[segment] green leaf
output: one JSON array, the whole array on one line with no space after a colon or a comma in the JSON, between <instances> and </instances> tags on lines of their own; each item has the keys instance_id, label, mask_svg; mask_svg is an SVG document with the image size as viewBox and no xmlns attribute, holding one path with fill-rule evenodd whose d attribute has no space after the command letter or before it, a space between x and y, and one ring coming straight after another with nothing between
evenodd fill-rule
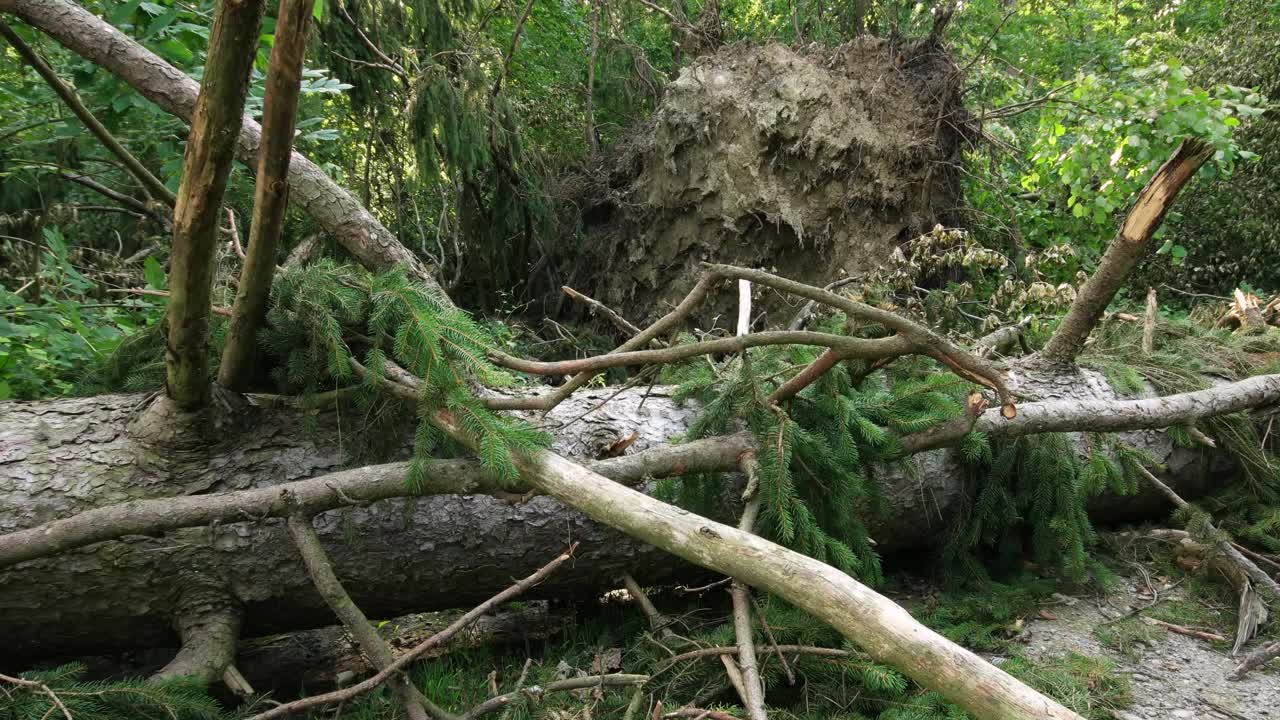
<instances>
[{"instance_id":1,"label":"green leaf","mask_svg":"<svg viewBox=\"0 0 1280 720\"><path fill-rule=\"evenodd\" d=\"M162 265L153 257L148 256L145 260L144 265L144 278L148 288L156 290L163 290L165 286L166 276Z\"/></svg>"},{"instance_id":2,"label":"green leaf","mask_svg":"<svg viewBox=\"0 0 1280 720\"><path fill-rule=\"evenodd\" d=\"M313 7L313 18L318 21L323 20L324 14L325 0L315 0Z\"/></svg>"}]
</instances>

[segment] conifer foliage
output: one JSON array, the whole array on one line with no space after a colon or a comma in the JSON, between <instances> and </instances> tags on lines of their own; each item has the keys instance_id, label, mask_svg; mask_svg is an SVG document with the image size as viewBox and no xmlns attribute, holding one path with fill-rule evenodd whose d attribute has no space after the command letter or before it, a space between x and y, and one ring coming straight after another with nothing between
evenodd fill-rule
<instances>
[{"instance_id":1,"label":"conifer foliage","mask_svg":"<svg viewBox=\"0 0 1280 720\"><path fill-rule=\"evenodd\" d=\"M730 431L740 424L755 434L762 500L762 534L873 583L881 581L881 565L868 536L865 521L883 510L883 498L875 475L889 463L900 462L899 435L926 429L956 416L961 410L960 398L969 385L948 373L929 372L931 362L902 360L892 375L866 374L866 368L845 363L824 374L780 408L767 400L782 379L816 359L819 350L802 346L757 347L717 368L703 359L666 370L666 381L679 383L676 400L696 398L704 408L689 428L689 438L701 438ZM685 479L668 490L681 505L705 514L716 508L721 484L709 479ZM828 331L844 326L843 316L830 319ZM909 473L915 466L910 460L899 463Z\"/></svg>"},{"instance_id":2,"label":"conifer foliage","mask_svg":"<svg viewBox=\"0 0 1280 720\"><path fill-rule=\"evenodd\" d=\"M446 302L431 287L412 279L401 269L376 276L353 266L324 261L284 273L276 285L264 341L280 361L276 374L281 384L311 395L326 387L340 387L354 383L354 367L363 367L367 403L380 393L392 362L420 379L419 424L415 439L415 457L408 482L416 489L424 478L421 461L435 449L443 437L426 419L437 410L449 410L476 441L479 459L496 477L513 484L518 476L514 458L546 446L549 437L522 422L490 411L471 392L474 385L496 386L509 384L512 377L494 367L485 356L494 343L490 334L467 314ZM363 365L354 359L352 344L364 349Z\"/></svg>"},{"instance_id":3,"label":"conifer foliage","mask_svg":"<svg viewBox=\"0 0 1280 720\"><path fill-rule=\"evenodd\" d=\"M160 681L137 679L109 682L84 680L85 666L77 662L44 671L27 673L20 679L35 682L40 685L5 685L3 691L5 698L0 704L0 720L39 720L64 717L103 720L223 720L230 717L197 681L187 678L177 678Z\"/></svg>"}]
</instances>

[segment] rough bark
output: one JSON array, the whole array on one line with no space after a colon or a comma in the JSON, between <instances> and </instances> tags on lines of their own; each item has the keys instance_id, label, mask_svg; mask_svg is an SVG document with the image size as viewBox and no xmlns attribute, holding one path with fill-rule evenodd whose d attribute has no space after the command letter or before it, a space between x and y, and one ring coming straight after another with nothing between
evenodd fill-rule
<instances>
[{"instance_id":1,"label":"rough bark","mask_svg":"<svg viewBox=\"0 0 1280 720\"><path fill-rule=\"evenodd\" d=\"M241 639L234 663L257 692L272 692L278 697L325 690L375 671L342 625L329 626ZM573 618L572 607L554 606L548 601L535 600L479 619L451 642L425 655L429 658L480 646L525 648L561 632L571 625ZM88 677L112 679L153 675L173 659L179 648L158 647L99 656L77 656L77 660L86 663ZM396 656L442 630L459 616L460 612L433 612L398 616L379 623L378 632L391 646Z\"/></svg>"},{"instance_id":2,"label":"rough bark","mask_svg":"<svg viewBox=\"0 0 1280 720\"><path fill-rule=\"evenodd\" d=\"M178 644L171 620L180 607L181 591L196 580L220 583L244 608L245 632L252 635L330 624L331 614L316 594L284 532L283 519L243 520L151 535L132 535L0 569L0 637L6 638L3 662L19 664L34 657ZM100 507L138 499L189 496L194 500L215 499L215 493L273 485L330 473L343 467L342 439L359 431L348 422L340 434L334 414L322 415L314 433L303 428L304 412L282 407L245 407L210 431L216 443L162 451L164 438L147 440L143 395L117 395L46 402L0 404L0 535ZM659 551L568 511L552 498L536 497L524 502L479 495L387 499L319 514L315 526L353 598L372 617L386 617L408 611L470 606L529 571L570 538L581 543L574 562L535 590L540 597L569 597L611 586L627 570L649 584L689 575L690 570ZM554 447L576 457L595 458L619 438L637 432L632 452L656 446L682 430L694 410L676 408L658 387L640 410L641 391L627 394L561 432ZM613 390L588 390L566 402L550 416L566 422L602 402ZM608 461L622 475L641 479L649 470L629 456ZM402 467L378 466L390 485L403 481Z\"/></svg>"},{"instance_id":3,"label":"rough bark","mask_svg":"<svg viewBox=\"0 0 1280 720\"><path fill-rule=\"evenodd\" d=\"M106 22L70 0L0 0L0 13L12 13L66 47L116 76L165 111L189 122L199 88L195 81ZM394 237L355 197L332 181L319 167L296 151L291 158L289 173L290 198L363 265L378 271L404 264L427 282L435 284L420 260ZM236 152L238 159L250 166L256 165L262 128L250 118L245 118L240 128Z\"/></svg>"},{"instance_id":4,"label":"rough bark","mask_svg":"<svg viewBox=\"0 0 1280 720\"><path fill-rule=\"evenodd\" d=\"M206 683L221 678L225 670L234 660L241 627L241 616L238 608L221 592L215 590L197 604L186 601L174 624L183 645L172 659L155 676L160 678L177 677L194 677Z\"/></svg>"},{"instance_id":5,"label":"rough bark","mask_svg":"<svg viewBox=\"0 0 1280 720\"><path fill-rule=\"evenodd\" d=\"M240 278L219 371L219 384L237 391L247 391L251 377L257 331L265 315L288 198L287 185L308 27L314 4L305 0L283 0L279 7L266 81L262 128L263 140L258 159L255 195L248 248Z\"/></svg>"},{"instance_id":6,"label":"rough bark","mask_svg":"<svg viewBox=\"0 0 1280 720\"><path fill-rule=\"evenodd\" d=\"M317 529L355 601L372 616L384 617L409 611L466 606L526 572L570 538L582 542L574 563L536 590L541 597L568 596L613 586L625 571L653 585L689 573L691 569L644 544L590 521L547 496L516 503L485 495L396 498L404 467L394 464L347 471L337 477L344 457L335 415L322 415L314 433L302 429L303 412L286 407L247 407L212 430L217 444L161 452L145 432L144 398L133 394L33 403L0 403L0 537L97 508L140 499L179 498L197 510L226 504L217 494L260 487L264 495L250 504L256 517L275 512L273 485L331 474L297 496L304 506L316 496L339 508L338 477L363 477L384 495L349 495L369 505L326 511L317 518ZM127 537L86 545L102 537L81 536L78 549L0 569L0 635L9 641L7 657L20 664L24 658L177 644L172 624L184 588L194 579L220 581L244 608L246 633L255 635L329 624L330 616L285 539L282 520L213 514L193 516L203 527L172 531L142 522ZM695 409L674 406L665 388L629 390L557 435L556 450L576 457L601 457L617 439L638 433L629 455L592 466L615 477L637 478L657 472L637 454L683 431ZM914 457L921 471L912 478L897 472L879 472L891 511L872 527L872 535L884 552L930 544L945 536L951 511L963 490L963 470L952 452L936 451ZM1171 469L1167 478L1185 497L1200 495L1206 484L1200 452L1174 449L1163 432L1126 433L1126 442L1146 449ZM1115 398L1096 373L1084 371L1077 377L1024 378L1022 390L1052 400ZM583 390L550 413L553 422L574 419L612 395L613 389ZM1166 507L1156 494L1099 503L1109 517L1156 511ZM731 468L743 446L736 445L717 461ZM436 475L443 484L452 481L445 464ZM359 430L349 424L343 430L347 438ZM1036 412L1033 404L1024 404L1024 415ZM122 506L140 513L145 505Z\"/></svg>"},{"instance_id":7,"label":"rough bark","mask_svg":"<svg viewBox=\"0 0 1280 720\"><path fill-rule=\"evenodd\" d=\"M209 321L216 244L222 201L233 160L235 143L243 118L243 109L258 41L263 7L261 0L225 0L218 4L209 38L209 50L204 75L192 115L174 217L174 234L169 276L170 294L166 319L166 392L181 408L196 409L205 406L210 398Z\"/></svg>"}]
</instances>

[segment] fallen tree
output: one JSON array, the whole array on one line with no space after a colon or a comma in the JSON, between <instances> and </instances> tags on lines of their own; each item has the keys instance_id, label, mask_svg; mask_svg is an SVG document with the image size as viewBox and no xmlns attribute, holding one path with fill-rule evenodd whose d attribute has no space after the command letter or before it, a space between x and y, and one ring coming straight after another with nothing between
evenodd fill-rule
<instances>
[{"instance_id":1,"label":"fallen tree","mask_svg":"<svg viewBox=\"0 0 1280 720\"><path fill-rule=\"evenodd\" d=\"M172 644L171 616L180 606L186 571L235 579L236 593L247 604L246 633L253 635L324 624L328 618L318 598L305 591L306 579L282 541L284 509L278 488L287 487L302 507L327 514L319 527L345 577L369 577L351 586L356 599L378 615L455 607L500 589L510 577L531 570L545 551L571 536L585 541L573 567L536 591L546 597L589 594L614 587L623 572L631 571L649 583L678 578L692 572L645 545L626 541L548 498L521 500L469 461L443 461L432 467L430 496L407 499L405 461L342 471L338 415L326 413L314 432L301 430L301 410L289 404L245 404L232 422L246 431L228 434L221 444L175 459L164 458L122 428L141 421L145 396L123 395L0 406L0 473L5 491L0 523L0 571L0 629L9 640L13 660ZM753 444L746 434L666 447L662 443L685 430L696 409L674 405L667 388L627 391L557 436L556 447L571 456L593 458L633 432L632 454L591 463L613 480L635 483L649 477L735 469L737 456ZM883 552L924 546L943 541L964 478L959 461L950 451L933 451L917 457L923 471L918 481L900 472L884 475L889 510L870 530ZM1196 452L1175 448L1164 433L1134 433L1128 440L1165 462L1170 482L1191 497L1202 493L1210 481ZM1159 423L1158 416L1138 411L1169 399L1134 402L1111 399L1094 405L1073 429L1087 429L1097 418L1118 415ZM580 393L551 413L553 422L576 418L614 393L596 389ZM1149 496L1110 497L1103 506L1107 514L1137 516L1161 507ZM1243 388L1264 388L1253 400L1280 399L1280 378L1266 376L1223 388L1228 398ZM1085 404L1063 400L1022 405L1025 416L1059 415ZM54 586L69 600L52 607L44 599ZM41 561L40 556L73 550L72 554ZM1225 406L1201 405L1209 413ZM384 564L401 570L388 576Z\"/></svg>"},{"instance_id":2,"label":"fallen tree","mask_svg":"<svg viewBox=\"0 0 1280 720\"><path fill-rule=\"evenodd\" d=\"M110 605L107 578L99 574L136 562L129 588L138 604L115 612L132 613L120 623L136 638L155 632L155 618L167 617L183 631L184 647L177 657L204 654L185 663L192 668L216 655L225 666L228 650L225 630L279 601L242 578L264 568L270 571L265 582L280 586L288 571L255 549L226 566L213 561L215 554L255 545L242 541L255 531L243 523L223 530L221 522L243 515L245 497L223 492L211 503L183 496L175 518L147 501L78 514L89 507L128 497L129 482L108 484L112 475L138 481L153 495L186 496L239 488L218 486L227 475L232 483L255 484L261 475L298 473L279 459L297 447L265 417L254 417L251 431L239 434L230 431L246 419L236 410L213 405L178 412L171 393L148 403L138 418L129 417L140 406L120 399L114 428L75 428L73 432L49 433L48 406L10 406L18 412L13 477L29 498L6 536L10 561L21 563L6 571L6 590L22 612L51 611L49 596L86 609ZM421 414L432 426L485 458L490 475L455 463L417 458L420 488L456 491L458 475L477 482L460 488L508 494L526 487L546 493L609 526L662 550L784 598L832 625L876 659L892 666L982 718L1074 718L1078 716L916 622L905 611L835 568L752 534L684 511L609 480L609 464L590 466L569 460L560 451L526 448L504 460L499 433L508 427L477 410L495 405L454 396L447 402L432 401L442 382L429 371L438 365L394 369L388 360L375 387L394 397L423 402ZM1001 405L989 433L1015 426L1018 410L1008 369L986 362L907 318L757 271L720 266L709 269L699 287L727 279L750 280L821 302L858 320L882 324L889 336L880 342L819 333L743 338L730 345L697 348L702 352L743 350L750 346L800 342L829 348L823 359L797 374L791 397L847 358L887 361L910 353L930 357L963 379L991 389ZM356 601L376 613L379 593L390 579L397 587L421 582L391 570L403 568L385 554L390 547L413 554L407 567L478 584L465 555L502 532L477 533L495 513L488 509L449 533L464 547L464 557L444 557L432 543L412 544L403 524L368 527L347 546L366 544L376 561L358 557L331 563L325 556L340 558L346 551L341 542L311 543L312 564L336 565ZM114 47L104 54L86 43L97 19L57 1L0 0L0 11L13 11L111 68L111 56L122 55L146 62L120 33L95 40ZM1126 257L1103 267L1118 267L1145 247L1168 204L1206 156L1195 143L1186 143L1140 197L1136 235L1128 224L1115 246ZM264 515L288 515L295 526L309 532L313 516L333 503L358 507L362 502L342 488L351 478L336 474L305 487L310 505L299 499L302 487L277 488L277 506L269 497L249 496L252 506L266 499ZM1050 343L1059 364L1072 360L1123 276L1109 272L1082 291L1070 328ZM1275 381L1259 380L1256 387L1228 388L1239 398L1202 404L1195 398L1168 403L1168 422L1181 424L1209 414L1241 409L1250 402L1274 400ZM1089 407L1134 419L1134 428L1159 427L1158 403ZM624 352L571 365L589 374L609 366L662 361L660 357ZM614 463L640 475L676 474L693 467L677 462L662 468L649 465L654 455L637 454ZM26 463L72 471L60 488L47 487L49 476L23 472ZM171 532L120 553L117 539L134 532ZM364 691L391 677L412 658L403 656L357 687ZM453 496L447 519L468 518L464 506L478 502L474 496ZM982 402L972 401L966 419L970 429L987 420ZM571 556L566 555L514 587L522 592ZM321 528L334 538L341 517L320 517ZM305 583L341 585L331 571L325 582L294 569ZM327 467L312 463L301 475L335 468L340 456L330 454ZM365 248L364 262L378 268L388 257ZM319 695L295 707L315 706L342 698ZM58 572L72 571L71 583L47 582ZM69 644L84 640L83 627L66 632ZM100 452L99 442L124 448L118 456ZM266 528L280 525L262 518L248 525ZM217 507L231 503L235 514L224 518ZM594 538L602 548L616 543L613 536ZM200 630L218 626L216 644ZM276 547L281 563L286 550L279 541L262 543ZM347 241L356 248L367 223ZM292 588L319 607L315 593ZM581 542L586 524L573 527L575 541ZM14 582L13 573L27 573L32 582ZM178 531L183 527L211 522L207 529ZM526 364L530 372L557 372L549 368ZM651 450L668 459L681 450ZM1124 422L1111 422L1104 429L1123 430ZM1054 416L1055 407L1039 408L1042 416ZM216 678L216 668L204 667L202 675ZM909 434L901 439L906 449L914 443ZM167 78L180 86L190 82L184 78ZM722 452L727 439L711 441ZM298 612L289 619L302 622L306 612ZM377 475L377 468L349 471ZM139 82L157 79L147 70ZM339 585L331 596L348 594ZM591 585L590 574L576 585ZM378 487L388 493L385 476ZM408 500L411 516L419 510ZM298 565L291 551L288 565Z\"/></svg>"}]
</instances>

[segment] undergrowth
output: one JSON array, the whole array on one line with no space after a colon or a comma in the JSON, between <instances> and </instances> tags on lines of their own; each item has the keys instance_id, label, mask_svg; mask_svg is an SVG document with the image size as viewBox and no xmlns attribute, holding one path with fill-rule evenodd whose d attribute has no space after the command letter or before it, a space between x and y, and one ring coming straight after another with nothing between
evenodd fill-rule
<instances>
[{"instance_id":1,"label":"undergrowth","mask_svg":"<svg viewBox=\"0 0 1280 720\"><path fill-rule=\"evenodd\" d=\"M433 701L452 712L464 712L499 692L512 692L528 656L532 661L523 688L538 688L563 679L609 671L649 675L651 680L640 688L636 718L650 717L658 700L668 709L689 705L738 713L736 692L726 682L722 664L713 655L671 663L673 656L696 649L735 644L733 628L724 615L725 607L702 597L655 596L670 620L666 628L653 632L629 604L609 604L590 611L553 640L511 651L496 646L459 650L412 667L409 678ZM823 720L834 717L868 720L959 720L970 717L935 693L926 691L900 673L869 658L826 625L775 597L759 597L764 617L778 643L843 649L846 657L787 654L794 685L761 632L756 636L771 717ZM1103 661L1076 655L1035 663L1018 654L1016 644L1007 640L1052 585L1024 578L986 593L947 592L919 613L931 627L953 638L989 638L975 647L1003 653L1002 668L1090 718L1109 717L1103 712L1125 702L1126 682ZM195 686L177 681L157 684L139 680L88 684L78 677L81 668L70 666L27 677L47 683L78 719L111 720L118 718L168 718L172 720L235 720L265 708L264 697L232 711L222 707ZM636 696L633 687L607 688L525 695L509 705L507 720L623 717ZM384 688L342 705L343 720L399 720L404 713L394 695ZM9 687L10 701L0 703L0 720L41 720L50 709L49 697L37 689ZM314 711L307 717L332 718L331 709Z\"/></svg>"},{"instance_id":2,"label":"undergrowth","mask_svg":"<svg viewBox=\"0 0 1280 720\"><path fill-rule=\"evenodd\" d=\"M549 436L525 423L487 409L475 395L474 387L508 387L515 379L489 362L487 353L497 342L487 327L451 305L432 288L411 278L401 269L379 274L329 260L284 270L273 282L270 307L260 338L260 366L269 368L276 390L299 396L303 406L312 405L321 392L343 388L359 388L350 398L348 413L363 420L360 432L350 434L354 460L399 449L405 417L418 417L414 452L407 482L415 490L424 479L423 462L449 441L428 419L439 410L451 414L476 444L475 455L496 478L513 485L517 480L516 459L547 446ZM165 370L163 329L159 325L127 339L88 374L79 388L84 394L163 387ZM383 391L392 363L418 378L418 402L407 404ZM209 350L214 372L222 350L225 321L213 321Z\"/></svg>"}]
</instances>

